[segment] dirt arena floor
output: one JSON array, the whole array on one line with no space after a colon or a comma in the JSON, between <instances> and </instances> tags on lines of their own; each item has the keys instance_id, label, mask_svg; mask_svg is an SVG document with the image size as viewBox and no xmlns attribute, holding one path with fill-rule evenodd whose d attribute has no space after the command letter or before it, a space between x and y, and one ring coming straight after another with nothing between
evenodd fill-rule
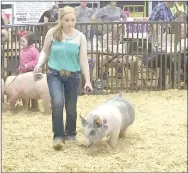
<instances>
[{"instance_id":1,"label":"dirt arena floor","mask_svg":"<svg viewBox=\"0 0 188 173\"><path fill-rule=\"evenodd\" d=\"M51 116L46 116L41 113L20 111L16 114L8 111L3 113L2 118L2 171L5 172L91 172L147 172L153 171L168 172L187 172L187 91L183 90L170 90L161 92L141 92L124 94L128 99L134 103L136 115L134 124L128 129L126 138L118 140L117 148L113 150L107 147L105 139L98 144L95 150L91 152L79 145L82 135L81 124L79 118L77 127L78 135L78 142L67 142L64 147L64 151L55 151L52 147L52 133ZM85 116L91 110L108 99L112 95L104 96L80 96L78 102L78 112Z\"/></svg>"}]
</instances>

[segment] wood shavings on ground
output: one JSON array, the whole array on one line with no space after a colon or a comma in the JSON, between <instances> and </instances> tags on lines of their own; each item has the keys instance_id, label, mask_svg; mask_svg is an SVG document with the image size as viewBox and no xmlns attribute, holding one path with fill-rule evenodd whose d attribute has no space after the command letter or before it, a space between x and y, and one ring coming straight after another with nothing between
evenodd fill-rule
<instances>
[{"instance_id":1,"label":"wood shavings on ground","mask_svg":"<svg viewBox=\"0 0 188 173\"><path fill-rule=\"evenodd\" d=\"M136 113L135 122L128 129L126 138L119 140L116 149L112 150L107 147L106 140L101 141L101 143L96 146L94 154L88 154L87 149L80 146L79 142L69 142L66 143L63 151L55 151L52 147L52 132L51 115L46 116L39 112L34 112L18 111L16 115L8 111L4 112L2 116L2 172L83 172L139 172L148 172L152 171L169 172L187 172L187 91L183 90L170 90L161 92L149 92L125 93L125 96L134 104ZM78 100L78 116L81 112L84 117L91 110L111 97L113 95L98 95L96 96L80 96ZM82 139L82 132L80 120L78 117L77 129L78 135L78 141Z\"/></svg>"}]
</instances>

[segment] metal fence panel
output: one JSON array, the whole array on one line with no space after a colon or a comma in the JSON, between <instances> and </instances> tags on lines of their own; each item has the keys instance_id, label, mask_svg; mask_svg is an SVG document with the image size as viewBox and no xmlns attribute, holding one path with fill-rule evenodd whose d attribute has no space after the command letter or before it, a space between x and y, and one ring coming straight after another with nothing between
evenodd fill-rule
<instances>
[{"instance_id":1,"label":"metal fence panel","mask_svg":"<svg viewBox=\"0 0 188 173\"><path fill-rule=\"evenodd\" d=\"M138 21L133 22L117 22L111 23L107 22L87 23L77 23L75 28L79 28L85 34L88 41L88 60L90 64L90 72L95 94L102 94L115 93L124 90L128 92L143 90L159 90L171 88L187 88L187 49L188 45L187 38L187 22L160 22ZM48 23L50 24L30 25L16 25L6 26L10 34L10 40L3 46L2 59L2 67L3 71L2 76L4 79L16 71L19 63L19 54L20 48L17 33L20 30L29 30L35 32L36 36L35 40L35 44L38 48L40 52L44 42L45 36L49 28L53 27L57 23ZM84 84L83 75L81 79L80 94L81 94ZM47 65L43 66L43 72L46 73Z\"/></svg>"}]
</instances>

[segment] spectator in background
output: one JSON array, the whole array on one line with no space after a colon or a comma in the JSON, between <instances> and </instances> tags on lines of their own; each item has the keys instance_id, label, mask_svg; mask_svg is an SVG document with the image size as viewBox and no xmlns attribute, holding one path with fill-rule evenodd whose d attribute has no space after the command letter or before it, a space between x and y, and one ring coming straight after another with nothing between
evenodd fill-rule
<instances>
[{"instance_id":1,"label":"spectator in background","mask_svg":"<svg viewBox=\"0 0 188 173\"><path fill-rule=\"evenodd\" d=\"M93 15L91 19L94 21L100 19L101 21L108 22L121 21L122 18L124 22L125 21L127 20L127 17L124 12L121 8L116 6L116 1L109 1L109 4L106 6L102 8L97 12ZM102 33L106 34L107 32L106 27L104 27L104 30L106 30ZM109 33L110 31L111 30L112 30L111 26L109 26Z\"/></svg>"},{"instance_id":2,"label":"spectator in background","mask_svg":"<svg viewBox=\"0 0 188 173\"><path fill-rule=\"evenodd\" d=\"M92 20L101 19L103 21L121 21L120 17L121 19L122 17L125 21L127 18L124 12L121 8L116 6L116 1L109 1L109 4L106 6L100 9L97 13L92 16Z\"/></svg>"},{"instance_id":3,"label":"spectator in background","mask_svg":"<svg viewBox=\"0 0 188 173\"><path fill-rule=\"evenodd\" d=\"M157 40L158 36L163 34L163 30L160 28L164 26L164 25L157 24L153 24L150 28L150 33L153 46L156 50L153 50L153 56L145 57L147 58L143 61L146 66L148 61L148 64L149 68L154 67L161 68L159 77L158 82L158 87L160 87L161 81L160 77L161 79L162 77L162 89L165 89L166 82L165 65L165 54L161 52L160 52L162 44L161 39ZM149 18L149 21L171 21L174 19L172 13L170 9L171 8L174 6L174 2L172 1L164 1L164 2L157 4L158 5L154 8L152 13ZM172 86L174 86L174 64L170 56L167 56L167 69L169 69L172 82ZM161 57L160 53L161 55L162 53L162 59ZM162 63L162 67L161 65Z\"/></svg>"},{"instance_id":4,"label":"spectator in background","mask_svg":"<svg viewBox=\"0 0 188 173\"><path fill-rule=\"evenodd\" d=\"M149 18L149 21L171 21L173 20L173 16L171 11L170 8L174 6L174 2L168 1L164 1L164 2L157 4L158 5L154 8L152 13ZM157 36L162 34L161 31L161 26L158 24L154 24L150 26L150 32L149 36L150 34L152 41L153 39L153 45L157 47L159 46L157 40ZM155 31L159 30L158 31L158 32Z\"/></svg>"},{"instance_id":5,"label":"spectator in background","mask_svg":"<svg viewBox=\"0 0 188 173\"><path fill-rule=\"evenodd\" d=\"M77 22L82 22L87 23L88 21L88 24L91 20L92 15L93 17L94 12L93 10L87 7L87 1L83 0L79 3L82 5L75 7L76 14L76 18ZM91 26L87 25L77 25L77 29L84 33L86 37L86 38L90 38L91 34L90 30L91 28Z\"/></svg>"},{"instance_id":6,"label":"spectator in background","mask_svg":"<svg viewBox=\"0 0 188 173\"><path fill-rule=\"evenodd\" d=\"M58 5L53 5L51 9L44 12L40 18L38 22L39 23L44 23L46 24L50 22L56 22L58 19L58 9L59 9ZM39 26L36 26L36 30L35 34L40 36L43 33L40 33L45 31L42 31L42 28L40 24ZM50 25L45 25L44 30L49 30L52 26ZM40 46L41 42L40 44L41 40L36 40L36 41L39 45Z\"/></svg>"},{"instance_id":7,"label":"spectator in background","mask_svg":"<svg viewBox=\"0 0 188 173\"><path fill-rule=\"evenodd\" d=\"M173 7L171 8L170 9L173 15L177 14L175 13L179 11L185 13L186 13L187 16L187 9L188 11L186 4L185 6L185 1L176 1Z\"/></svg>"},{"instance_id":8,"label":"spectator in background","mask_svg":"<svg viewBox=\"0 0 188 173\"><path fill-rule=\"evenodd\" d=\"M164 1L164 2L157 4L157 6L153 9L152 13L149 18L150 21L171 21L173 20L173 16L171 11L170 8L172 8L174 6L174 2L172 1Z\"/></svg>"},{"instance_id":9,"label":"spectator in background","mask_svg":"<svg viewBox=\"0 0 188 173\"><path fill-rule=\"evenodd\" d=\"M51 9L44 12L39 20L39 23L43 23L54 22L58 19L58 9L59 9L58 5L53 5Z\"/></svg>"}]
</instances>

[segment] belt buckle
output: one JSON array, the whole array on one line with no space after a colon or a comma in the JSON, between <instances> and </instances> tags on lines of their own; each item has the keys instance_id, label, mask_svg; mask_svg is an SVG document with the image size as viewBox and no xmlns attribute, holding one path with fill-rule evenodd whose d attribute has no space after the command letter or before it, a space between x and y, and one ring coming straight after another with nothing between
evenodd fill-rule
<instances>
[{"instance_id":1,"label":"belt buckle","mask_svg":"<svg viewBox=\"0 0 188 173\"><path fill-rule=\"evenodd\" d=\"M60 75L63 76L70 76L71 74L71 72L69 71L64 70L60 70Z\"/></svg>"}]
</instances>

